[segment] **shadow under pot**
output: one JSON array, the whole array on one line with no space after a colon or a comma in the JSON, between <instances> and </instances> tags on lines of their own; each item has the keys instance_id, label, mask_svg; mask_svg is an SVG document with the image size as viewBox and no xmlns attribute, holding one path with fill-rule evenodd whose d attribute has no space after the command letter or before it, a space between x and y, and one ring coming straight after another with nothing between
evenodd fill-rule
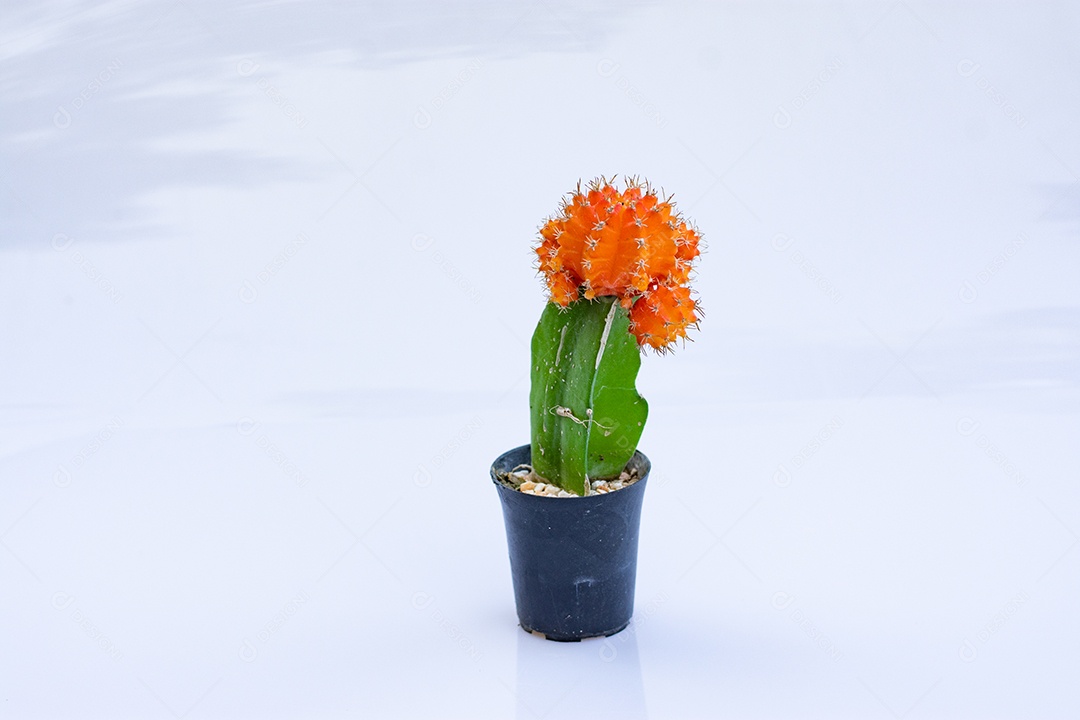
<instances>
[{"instance_id":1,"label":"shadow under pot","mask_svg":"<svg viewBox=\"0 0 1080 720\"><path fill-rule=\"evenodd\" d=\"M636 480L620 489L608 493L566 498L532 495L518 490L509 478L514 469L531 462L529 444L504 453L492 464L491 475L500 497L506 529L517 613L522 629L555 641L572 641L616 634L628 625L633 612L640 513L651 461L644 454L635 452L626 469Z\"/></svg>"}]
</instances>

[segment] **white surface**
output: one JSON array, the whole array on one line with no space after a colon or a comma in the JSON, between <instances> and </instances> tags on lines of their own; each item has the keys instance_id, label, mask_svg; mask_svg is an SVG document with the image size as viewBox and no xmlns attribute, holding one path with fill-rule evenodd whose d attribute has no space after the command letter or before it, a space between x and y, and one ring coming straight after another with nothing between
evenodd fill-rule
<instances>
[{"instance_id":1,"label":"white surface","mask_svg":"<svg viewBox=\"0 0 1080 720\"><path fill-rule=\"evenodd\" d=\"M945 7L930 3L626 5L389 3L347 10L305 3L6 3L0 14L0 305L0 716L5 718L584 717L1075 718L1080 712L1078 417L1080 166L1080 14L1075 3ZM610 641L555 646L516 629L502 520L486 468L498 453L527 440L527 341L544 301L529 255L537 226L578 179L615 172L644 175L673 193L710 242L696 284L708 314L695 343L673 357L645 359L640 385L653 410L641 445L656 467L644 509L636 621Z\"/></svg>"}]
</instances>

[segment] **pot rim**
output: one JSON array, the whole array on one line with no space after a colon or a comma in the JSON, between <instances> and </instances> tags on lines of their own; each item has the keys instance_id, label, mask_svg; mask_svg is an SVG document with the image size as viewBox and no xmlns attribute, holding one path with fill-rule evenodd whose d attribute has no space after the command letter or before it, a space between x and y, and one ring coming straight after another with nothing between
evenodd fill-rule
<instances>
[{"instance_id":1,"label":"pot rim","mask_svg":"<svg viewBox=\"0 0 1080 720\"><path fill-rule=\"evenodd\" d=\"M513 448L499 455L491 465L489 473L493 483L502 490L515 493L526 498L532 498L536 501L562 500L567 501L587 501L592 500L600 502L601 498L619 493L645 483L651 471L651 460L637 448L626 467L636 464L637 478L632 482L619 489L604 493L600 493L581 496L575 495L571 497L543 496L522 492L500 476L496 469L500 462L509 455L520 452L524 449L528 448L531 454L531 445L527 444ZM534 502L531 499L524 502Z\"/></svg>"}]
</instances>

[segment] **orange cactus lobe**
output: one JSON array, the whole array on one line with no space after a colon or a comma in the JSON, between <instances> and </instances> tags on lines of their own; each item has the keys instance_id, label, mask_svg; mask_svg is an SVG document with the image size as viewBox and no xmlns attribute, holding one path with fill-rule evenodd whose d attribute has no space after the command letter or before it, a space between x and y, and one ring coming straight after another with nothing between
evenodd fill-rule
<instances>
[{"instance_id":1,"label":"orange cactus lobe","mask_svg":"<svg viewBox=\"0 0 1080 720\"><path fill-rule=\"evenodd\" d=\"M686 334L687 327L698 322L697 304L691 296L689 281L694 260L700 255L700 234L678 214L670 200L661 200L649 186L628 178L622 191L601 177L582 192L581 186L564 201L558 215L548 220L540 230L540 242L536 249L540 272L544 275L552 301L564 307L580 297L616 296L631 315L631 327L640 345L663 351Z\"/></svg>"},{"instance_id":2,"label":"orange cactus lobe","mask_svg":"<svg viewBox=\"0 0 1080 720\"><path fill-rule=\"evenodd\" d=\"M641 342L659 350L665 348L679 338L685 336L688 327L697 323L696 303L690 296L689 288L682 285L661 285L648 292L634 304L630 311L633 330Z\"/></svg>"},{"instance_id":3,"label":"orange cactus lobe","mask_svg":"<svg viewBox=\"0 0 1080 720\"><path fill-rule=\"evenodd\" d=\"M555 272L548 276L548 287L552 301L563 307L565 307L578 298L578 285L576 281L569 272Z\"/></svg>"}]
</instances>

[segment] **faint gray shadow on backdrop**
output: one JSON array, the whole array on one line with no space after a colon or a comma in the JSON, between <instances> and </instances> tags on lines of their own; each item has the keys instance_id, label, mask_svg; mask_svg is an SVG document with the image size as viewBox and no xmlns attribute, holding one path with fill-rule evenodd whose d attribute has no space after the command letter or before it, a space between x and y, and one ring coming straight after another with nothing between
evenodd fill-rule
<instances>
[{"instance_id":1,"label":"faint gray shadow on backdrop","mask_svg":"<svg viewBox=\"0 0 1080 720\"><path fill-rule=\"evenodd\" d=\"M731 334L720 340L719 355L725 359L723 371L731 380L717 385L725 395L716 401L856 400L883 396L937 399L960 395L991 392L1033 412L1077 407L1080 397L1080 309L1072 307L1045 307L980 316L966 323L942 322L920 338L917 333L899 340L878 338L867 331L864 337L842 342L814 342L777 335L746 333Z\"/></svg>"},{"instance_id":2,"label":"faint gray shadow on backdrop","mask_svg":"<svg viewBox=\"0 0 1080 720\"><path fill-rule=\"evenodd\" d=\"M1042 195L1050 204L1041 219L1047 221L1069 222L1077 233L1076 239L1080 239L1080 179L1070 183L1059 183L1046 185L1041 187Z\"/></svg>"},{"instance_id":3,"label":"faint gray shadow on backdrop","mask_svg":"<svg viewBox=\"0 0 1080 720\"><path fill-rule=\"evenodd\" d=\"M433 2L304 3L299 0L223 4L202 0L160 4L120 3L118 11L87 2L74 10L60 3L37 3L22 9L6 7L0 16L0 247L47 246L56 233L78 234L92 230L95 240L131 240L164 230L138 209L137 196L165 187L251 186L313 177L317 168L294 160L232 150L168 151L169 139L212 132L227 123L231 99L260 91L236 70L240 57L311 67L320 54L339 52L354 67L376 68L447 57L516 57L533 53L578 51L596 47L639 3L556 0L511 3L488 0Z\"/></svg>"}]
</instances>

